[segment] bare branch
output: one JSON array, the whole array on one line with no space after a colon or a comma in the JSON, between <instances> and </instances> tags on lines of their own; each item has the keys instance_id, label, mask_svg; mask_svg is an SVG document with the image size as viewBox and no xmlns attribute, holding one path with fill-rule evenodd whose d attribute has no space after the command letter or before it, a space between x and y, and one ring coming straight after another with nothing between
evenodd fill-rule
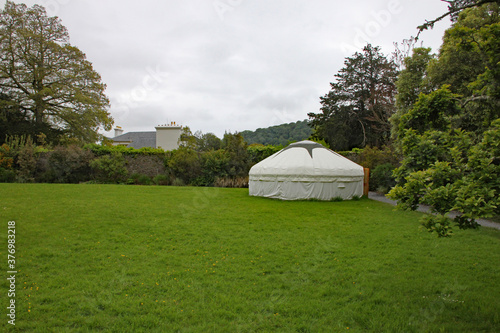
<instances>
[{"instance_id":1,"label":"bare branch","mask_svg":"<svg viewBox=\"0 0 500 333\"><path fill-rule=\"evenodd\" d=\"M462 11L469 8L478 7L488 3L496 3L500 5L500 0L477 0L476 2L465 4L461 6L455 7L454 4L458 1L454 0L440 0L449 4L449 11L435 19L430 21L426 21L423 25L417 27L418 31L417 35L414 40L418 40L421 32L430 28L432 29L435 24L443 19L448 16L453 15Z\"/></svg>"}]
</instances>

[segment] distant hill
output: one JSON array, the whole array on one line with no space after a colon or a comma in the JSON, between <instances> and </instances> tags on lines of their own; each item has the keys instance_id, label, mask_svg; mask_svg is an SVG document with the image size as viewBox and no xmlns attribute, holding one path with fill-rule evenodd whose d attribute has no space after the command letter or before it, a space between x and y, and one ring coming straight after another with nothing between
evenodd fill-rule
<instances>
[{"instance_id":1,"label":"distant hill","mask_svg":"<svg viewBox=\"0 0 500 333\"><path fill-rule=\"evenodd\" d=\"M307 125L309 121L306 120L302 121L298 121L294 123L283 124L266 128L260 128L254 131L242 131L241 134L249 145L256 143L266 145L286 145L291 141L299 141L308 139L312 133L312 129Z\"/></svg>"}]
</instances>

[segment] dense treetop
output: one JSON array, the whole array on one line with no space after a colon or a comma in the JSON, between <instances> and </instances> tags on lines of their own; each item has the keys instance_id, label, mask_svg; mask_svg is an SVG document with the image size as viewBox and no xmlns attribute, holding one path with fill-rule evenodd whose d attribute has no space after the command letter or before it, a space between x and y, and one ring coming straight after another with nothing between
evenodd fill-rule
<instances>
[{"instance_id":1,"label":"dense treetop","mask_svg":"<svg viewBox=\"0 0 500 333\"><path fill-rule=\"evenodd\" d=\"M240 133L248 144L277 145L275 146L282 145L284 146L291 142L300 141L307 139L311 136L312 130L308 125L308 120L298 121L294 123L283 124L266 128L260 128L254 131L245 130Z\"/></svg>"},{"instance_id":2,"label":"dense treetop","mask_svg":"<svg viewBox=\"0 0 500 333\"><path fill-rule=\"evenodd\" d=\"M54 142L64 141L69 139L81 142L94 142L99 139L98 130L102 128L110 131L113 121L109 113L109 101L104 92L106 87L101 78L81 50L70 44L68 32L57 17L48 17L44 7L37 5L32 7L7 1L4 10L0 11L0 125L2 132L0 140L5 140L5 134L37 136L41 133Z\"/></svg>"}]
</instances>

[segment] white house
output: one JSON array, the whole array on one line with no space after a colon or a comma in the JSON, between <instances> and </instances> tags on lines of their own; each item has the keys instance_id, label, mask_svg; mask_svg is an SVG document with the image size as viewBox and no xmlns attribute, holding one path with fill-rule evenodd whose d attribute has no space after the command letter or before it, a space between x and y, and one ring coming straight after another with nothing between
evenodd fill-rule
<instances>
[{"instance_id":1,"label":"white house","mask_svg":"<svg viewBox=\"0 0 500 333\"><path fill-rule=\"evenodd\" d=\"M122 133L124 132L122 128L118 126L115 129L115 136L111 140L113 141L113 145L121 145L138 149L145 147L160 148L164 150L173 150L179 148L179 140L183 127L175 122L171 122L170 124L159 125L155 127L156 131L132 132Z\"/></svg>"}]
</instances>

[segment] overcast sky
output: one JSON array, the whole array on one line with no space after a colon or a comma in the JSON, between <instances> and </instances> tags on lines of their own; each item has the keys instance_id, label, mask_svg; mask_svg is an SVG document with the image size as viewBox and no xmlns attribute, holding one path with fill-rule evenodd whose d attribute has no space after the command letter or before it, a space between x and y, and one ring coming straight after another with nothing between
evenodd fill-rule
<instances>
[{"instance_id":1,"label":"overcast sky","mask_svg":"<svg viewBox=\"0 0 500 333\"><path fill-rule=\"evenodd\" d=\"M31 6L36 3L46 6L49 16L58 16L68 29L72 44L84 51L107 86L106 92L111 101L110 112L117 125L122 126L125 131L154 131L155 126L173 121L205 133L211 132L220 137L227 131L251 130L307 119L307 112L319 112L319 97L329 92L329 83L343 66L345 58L360 50L367 42L381 47L386 55L394 51L393 43L415 35L417 26L444 13L447 7L441 0L186 0L57 0L19 1ZM451 25L448 19L421 35L421 42L435 51L439 48L444 30ZM3 9L6 0L0 0Z\"/></svg>"}]
</instances>

